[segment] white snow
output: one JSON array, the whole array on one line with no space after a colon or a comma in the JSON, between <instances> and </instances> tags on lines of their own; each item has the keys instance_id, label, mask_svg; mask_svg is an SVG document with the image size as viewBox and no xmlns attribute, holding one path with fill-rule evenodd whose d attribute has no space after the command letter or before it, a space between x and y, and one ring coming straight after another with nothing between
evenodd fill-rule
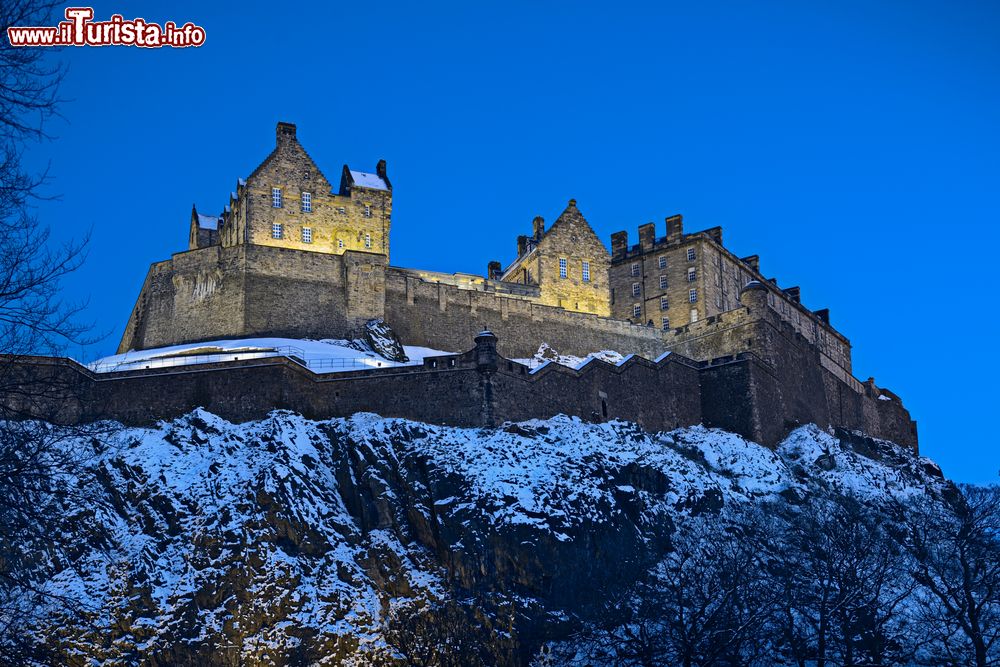
<instances>
[{"instance_id":1,"label":"white snow","mask_svg":"<svg viewBox=\"0 0 1000 667\"><path fill-rule=\"evenodd\" d=\"M96 372L109 372L244 360L280 356L292 357L316 373L328 373L377 368L423 365L423 358L451 354L447 352L416 346L404 346L409 362L390 361L370 350L363 341L290 339L286 338L250 338L195 343L128 352L101 358L87 365Z\"/></svg>"},{"instance_id":2,"label":"white snow","mask_svg":"<svg viewBox=\"0 0 1000 667\"><path fill-rule=\"evenodd\" d=\"M197 215L199 227L204 229L217 230L220 219L219 217L205 215L198 213Z\"/></svg>"},{"instance_id":3,"label":"white snow","mask_svg":"<svg viewBox=\"0 0 1000 667\"><path fill-rule=\"evenodd\" d=\"M632 355L625 356L614 350L603 350L590 353L583 357L572 355L560 354L546 343L542 343L535 354L530 358L514 359L512 360L532 368L536 372L551 362L576 369L580 369L592 360L597 359L615 365L620 365Z\"/></svg>"},{"instance_id":4,"label":"white snow","mask_svg":"<svg viewBox=\"0 0 1000 667\"><path fill-rule=\"evenodd\" d=\"M804 497L829 490L854 493L872 504L923 492L938 481L924 472L928 462L882 442L896 463L863 455L814 425L800 427L773 451L734 434L698 426L650 434L627 422L590 423L564 416L505 425L496 429L446 427L358 412L350 418L313 421L282 410L256 422L233 424L201 409L151 428L124 428L88 463L125 502L74 508L75 516L94 512L113 538L108 549L92 549L47 580L46 589L93 606L97 628L140 610L131 623L141 648L151 651L176 638L171 633L179 618L195 609L203 635L216 634L234 617L226 601L198 608L190 602L239 569L255 575L244 587L251 601L276 619L252 638L255 645L290 648L303 627L324 637L349 637L360 644L360 664L371 664L384 646L385 611L412 602L431 602L447 597L446 575L430 552L396 524L406 511L445 526L469 528L445 547L455 552L478 548L476 541L511 533L528 546L546 538L567 545L626 516L640 533L713 507L721 510L780 499L788 492ZM348 504L362 488L379 503L380 528L366 530ZM129 576L146 583L150 604L136 607L119 589ZM394 564L390 577L407 583L410 592L387 592L372 563ZM311 551L288 551L277 529L287 524L299 531ZM288 339L252 339L209 344L227 346L228 353ZM293 341L312 346L334 345L324 341Z\"/></svg>"},{"instance_id":5,"label":"white snow","mask_svg":"<svg viewBox=\"0 0 1000 667\"><path fill-rule=\"evenodd\" d=\"M361 171L349 170L355 185L380 190L388 190L388 187L384 180L376 174Z\"/></svg>"}]
</instances>

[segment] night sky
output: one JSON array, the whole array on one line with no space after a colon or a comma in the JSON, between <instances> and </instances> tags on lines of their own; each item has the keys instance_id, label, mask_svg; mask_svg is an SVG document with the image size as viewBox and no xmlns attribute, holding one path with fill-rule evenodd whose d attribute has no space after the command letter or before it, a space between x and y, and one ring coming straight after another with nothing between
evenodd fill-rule
<instances>
[{"instance_id":1,"label":"night sky","mask_svg":"<svg viewBox=\"0 0 1000 667\"><path fill-rule=\"evenodd\" d=\"M919 424L922 453L939 461L948 477L971 482L997 481L1000 459L996 430L998 361L997 261L1000 173L1000 3L888 2L817 3L357 2L287 3L119 2L94 5L98 20L115 13L157 21L195 22L207 31L206 45L193 49L69 48L51 54L68 64L60 118L49 124L52 141L28 147L31 165L50 168L49 194L60 198L39 203L39 214L59 240L93 232L89 262L66 286L71 299L89 299L88 315L107 336L99 345L67 352L85 360L113 353L150 263L186 249L191 204L217 215L236 186L272 150L277 120L297 123L299 139L334 183L344 162L368 172L385 157L394 189L391 263L399 266L483 274L490 259L513 260L516 234L528 233L535 214L552 222L572 196L606 244L612 232L653 221L662 236L665 216L682 212L688 232L723 225L726 244L738 255L760 254L762 271L783 286L801 285L805 306L831 309L833 324L853 341L855 374L899 393Z\"/></svg>"}]
</instances>

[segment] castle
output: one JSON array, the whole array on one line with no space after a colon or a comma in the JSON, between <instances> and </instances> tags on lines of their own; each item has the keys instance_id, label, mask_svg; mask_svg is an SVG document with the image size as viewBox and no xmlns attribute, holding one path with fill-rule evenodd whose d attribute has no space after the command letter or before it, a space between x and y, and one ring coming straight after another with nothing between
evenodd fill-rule
<instances>
[{"instance_id":1,"label":"castle","mask_svg":"<svg viewBox=\"0 0 1000 667\"><path fill-rule=\"evenodd\" d=\"M294 338L355 338L371 320L384 320L404 344L458 352L405 371L358 371L320 380L285 359L215 368L196 376L172 371L97 378L78 368L95 401L126 420L141 421L154 415L136 413L137 395L179 411L201 404L237 418L247 418L274 407L288 407L315 416L336 416L360 409L433 421L484 425L563 412L593 419L624 418L654 430L698 423L721 427L771 445L795 425L809 422L863 432L917 448L916 426L896 394L852 376L850 341L831 325L829 310L810 310L801 303L799 287L782 287L761 273L758 256L737 257L723 245L721 227L688 233L679 214L666 219L665 235L658 237L653 223L640 226L634 246L625 231L612 234L610 254L572 200L548 228L541 217L534 218L530 234L517 237L516 258L507 266L491 261L484 276L412 270L390 265L392 186L384 160L371 173L344 167L335 188L298 141L295 124L278 123L275 149L237 186L219 216L191 212L188 250L151 266L120 342L119 352L218 339L275 336ZM513 360L532 356L543 342L564 354L581 356L607 348L631 355L618 367L596 361L576 370L553 364L533 372Z\"/></svg>"}]
</instances>

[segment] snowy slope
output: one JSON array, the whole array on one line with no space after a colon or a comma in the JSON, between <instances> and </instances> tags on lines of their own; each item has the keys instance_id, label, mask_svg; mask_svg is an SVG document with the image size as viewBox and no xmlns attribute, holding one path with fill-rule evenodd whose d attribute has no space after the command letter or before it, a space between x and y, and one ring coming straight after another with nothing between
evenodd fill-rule
<instances>
[{"instance_id":1,"label":"snowy slope","mask_svg":"<svg viewBox=\"0 0 1000 667\"><path fill-rule=\"evenodd\" d=\"M92 506L67 509L77 522L99 525L103 544L90 543L74 564L58 563L41 579L49 591L78 600L88 608L90 626L50 612L35 624L37 641L53 643L51 628L60 627L58 645L66 655L93 658L107 665L128 664L135 651L180 663L229 647L250 664L282 664L301 659L303 664L408 664L439 633L495 653L482 660L500 662L529 648L516 643L502 611L516 603L537 637L558 637L564 623L612 588L638 577L667 546L673 523L686 516L828 490L848 489L873 503L942 491L944 484L929 463L887 443L875 443L880 452L864 452L811 425L797 429L774 451L728 433L697 427L651 435L626 422L592 424L564 416L483 430L442 427L364 414L317 423L280 410L262 421L236 425L201 410L151 429L123 428L99 449L84 475L99 480L100 496ZM469 617L469 608L497 611ZM259 340L232 345L264 346Z\"/></svg>"}]
</instances>

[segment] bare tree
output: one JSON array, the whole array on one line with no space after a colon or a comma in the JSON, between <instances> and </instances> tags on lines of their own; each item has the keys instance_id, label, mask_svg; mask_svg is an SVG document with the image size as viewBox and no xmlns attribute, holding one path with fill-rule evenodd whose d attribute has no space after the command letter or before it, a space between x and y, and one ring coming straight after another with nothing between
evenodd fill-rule
<instances>
[{"instance_id":1,"label":"bare tree","mask_svg":"<svg viewBox=\"0 0 1000 667\"><path fill-rule=\"evenodd\" d=\"M778 539L770 574L774 589L781 594L780 612L775 616L775 642L783 654L799 665L890 665L905 662L909 655L908 632L900 607L912 596L912 581L908 575L906 557L892 533L892 526L883 512L850 495L817 497L802 507L790 510L775 508L780 526L773 531Z\"/></svg>"},{"instance_id":2,"label":"bare tree","mask_svg":"<svg viewBox=\"0 0 1000 667\"><path fill-rule=\"evenodd\" d=\"M0 246L0 643L0 663L23 663L28 652L38 653L24 627L39 607L65 601L45 589L43 572L70 565L86 536L86 522L69 522L73 508L86 507L92 496L92 480L84 479L82 461L94 455L97 431L72 425L56 426L45 419L58 411L58 399L68 398L76 386L57 374L32 371L25 362L28 354L58 354L68 344L87 342L89 327L78 322L80 307L68 305L60 297L62 281L83 263L87 241L56 244L35 213L35 203L44 196L45 173L34 174L25 168L22 158L29 144L47 138L46 122L58 114L58 90L65 71L44 48L14 48L6 39L7 26L47 24L58 4L49 0L6 0L0 4Z\"/></svg>"},{"instance_id":3,"label":"bare tree","mask_svg":"<svg viewBox=\"0 0 1000 667\"><path fill-rule=\"evenodd\" d=\"M907 545L913 557L913 576L918 585L919 600L914 609L922 628L921 634L928 639L928 660L934 664L987 666L1000 665L1000 487L962 486L950 504L924 499L905 508L903 515L907 530Z\"/></svg>"}]
</instances>

